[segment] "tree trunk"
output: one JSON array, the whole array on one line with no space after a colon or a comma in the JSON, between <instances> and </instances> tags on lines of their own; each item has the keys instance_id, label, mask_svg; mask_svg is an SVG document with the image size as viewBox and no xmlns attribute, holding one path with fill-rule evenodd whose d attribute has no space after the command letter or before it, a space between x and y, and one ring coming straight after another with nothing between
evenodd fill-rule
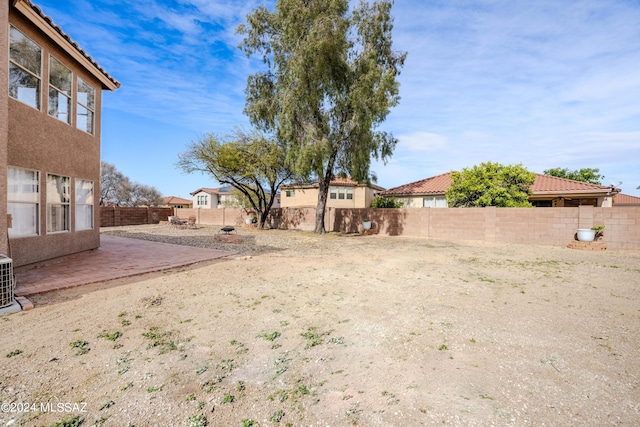
<instances>
[{"instance_id":1,"label":"tree trunk","mask_svg":"<svg viewBox=\"0 0 640 427\"><path fill-rule=\"evenodd\" d=\"M315 228L314 232L320 234L326 233L324 225L325 211L327 199L328 188L329 184L326 178L319 182L319 186L318 201L316 209L316 219Z\"/></svg>"},{"instance_id":2,"label":"tree trunk","mask_svg":"<svg viewBox=\"0 0 640 427\"><path fill-rule=\"evenodd\" d=\"M323 178L319 180L319 184L318 201L316 209L316 223L314 232L320 234L326 233L324 222L327 200L330 184L333 174L333 167L337 154L337 150L334 150L334 152L331 156L327 165Z\"/></svg>"}]
</instances>

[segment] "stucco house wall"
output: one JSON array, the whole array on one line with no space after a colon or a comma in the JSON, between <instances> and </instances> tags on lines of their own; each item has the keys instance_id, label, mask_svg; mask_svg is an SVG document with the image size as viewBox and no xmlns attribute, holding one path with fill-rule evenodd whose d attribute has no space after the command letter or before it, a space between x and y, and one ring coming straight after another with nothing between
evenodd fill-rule
<instances>
[{"instance_id":1,"label":"stucco house wall","mask_svg":"<svg viewBox=\"0 0 640 427\"><path fill-rule=\"evenodd\" d=\"M100 243L98 207L100 191L100 138L102 89L116 89L120 84L111 79L106 83L96 77L96 73L107 76L102 70L97 68L90 70L70 54L46 32L53 30L53 34L61 34L47 23L42 28L31 20L42 16L33 9L30 3L20 0L20 4L33 14L29 20L13 6L9 9L8 20L3 20L3 47L7 45L6 38L10 24L42 49L42 60L40 98L40 110L8 96L6 78L2 86L2 101L7 103L7 122L7 156L2 168L2 197L7 207L7 180L6 173L9 166L39 171L39 234L34 236L10 238L10 251L16 267L98 248ZM55 58L72 71L71 121L71 125L48 114L48 81L50 56ZM47 231L47 174L68 177L70 183L69 230L51 233ZM76 230L75 218L76 198L76 179L91 181L93 185L93 228L88 230ZM76 128L76 110L78 77L94 89L94 111L93 134ZM3 69L8 66L4 59Z\"/></svg>"},{"instance_id":2,"label":"stucco house wall","mask_svg":"<svg viewBox=\"0 0 640 427\"><path fill-rule=\"evenodd\" d=\"M199 208L210 209L218 206L218 196L216 193L210 192L203 190L191 193L193 197L192 204L193 208ZM206 196L206 203L204 203L203 199L198 199L202 197L202 196Z\"/></svg>"},{"instance_id":3,"label":"stucco house wall","mask_svg":"<svg viewBox=\"0 0 640 427\"><path fill-rule=\"evenodd\" d=\"M342 181L332 182L327 199L327 208L365 208L370 207L372 201L378 191L383 189L380 187L374 187L350 182L345 185ZM287 185L282 187L281 194L281 202L280 207L285 208L293 208L316 207L318 202L318 197L319 189L317 184L311 185ZM338 195L334 198L330 198L333 189L337 194L348 191L353 195L351 199L345 197L341 199Z\"/></svg>"},{"instance_id":4,"label":"stucco house wall","mask_svg":"<svg viewBox=\"0 0 640 427\"><path fill-rule=\"evenodd\" d=\"M8 61L3 58L0 62L0 168L0 206L7 206L7 175L8 135L8 84ZM0 11L0 57L5 58L9 58L8 25L9 2L1 2ZM8 246L7 221L6 208L0 211L0 254L9 255Z\"/></svg>"}]
</instances>

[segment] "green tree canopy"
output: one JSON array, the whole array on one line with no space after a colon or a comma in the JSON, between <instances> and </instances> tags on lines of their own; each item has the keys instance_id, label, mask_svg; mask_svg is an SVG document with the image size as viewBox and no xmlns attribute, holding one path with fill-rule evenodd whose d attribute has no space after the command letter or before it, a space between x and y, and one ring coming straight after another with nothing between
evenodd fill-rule
<instances>
[{"instance_id":1,"label":"green tree canopy","mask_svg":"<svg viewBox=\"0 0 640 427\"><path fill-rule=\"evenodd\" d=\"M197 140L190 143L185 151L179 155L177 166L187 173L202 172L209 175L221 184L230 185L240 192L255 211L258 217L258 227L263 228L268 215L276 196L279 186L293 176L282 145L274 138L270 138L263 134L256 131L249 133L237 128L233 133L226 135L207 134Z\"/></svg>"},{"instance_id":2,"label":"green tree canopy","mask_svg":"<svg viewBox=\"0 0 640 427\"><path fill-rule=\"evenodd\" d=\"M397 201L395 196L388 197L379 195L376 195L373 199L371 203L371 208L400 208L403 206L403 202Z\"/></svg>"},{"instance_id":3,"label":"green tree canopy","mask_svg":"<svg viewBox=\"0 0 640 427\"><path fill-rule=\"evenodd\" d=\"M278 0L273 13L261 5L247 16L247 23L237 29L244 37L241 47L249 55L262 56L266 69L248 77L245 112L253 124L263 130L273 131L288 144L287 154L300 176L318 176L319 190L315 231L323 234L325 210L330 181L335 174L342 173L359 182L368 182L371 157L385 161L391 156L397 141L391 134L376 129L385 119L390 109L399 102L397 77L407 54L392 50L393 19L390 14L392 0L381 0L370 4L363 2L349 14L349 0Z\"/></svg>"},{"instance_id":4,"label":"green tree canopy","mask_svg":"<svg viewBox=\"0 0 640 427\"><path fill-rule=\"evenodd\" d=\"M449 207L484 207L488 206L505 207L530 207L531 203L527 200L531 193L530 186L535 182L535 173L529 171L520 164L514 165L503 165L499 163L486 162L471 168L465 168L460 172L456 171L452 172L452 184L445 193Z\"/></svg>"},{"instance_id":5,"label":"green tree canopy","mask_svg":"<svg viewBox=\"0 0 640 427\"><path fill-rule=\"evenodd\" d=\"M604 179L604 175L599 175L599 168L584 168L577 170L570 170L567 168L560 168L559 167L545 170L542 172L546 175L569 179L577 181L585 182L594 184L601 185L602 180Z\"/></svg>"}]
</instances>

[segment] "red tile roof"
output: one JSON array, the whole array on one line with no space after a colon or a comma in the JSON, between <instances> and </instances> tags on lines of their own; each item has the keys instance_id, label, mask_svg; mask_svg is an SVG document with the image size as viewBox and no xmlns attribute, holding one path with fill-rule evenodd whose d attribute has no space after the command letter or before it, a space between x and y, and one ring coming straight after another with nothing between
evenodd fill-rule
<instances>
[{"instance_id":1,"label":"red tile roof","mask_svg":"<svg viewBox=\"0 0 640 427\"><path fill-rule=\"evenodd\" d=\"M374 189L383 192L384 188L374 184L368 184L360 183L348 177L342 177L336 176L330 181L330 185L335 186L350 187L367 186ZM287 184L281 186L284 188L313 188L318 187L318 183L317 179L312 182L306 183L301 183Z\"/></svg>"},{"instance_id":2,"label":"red tile roof","mask_svg":"<svg viewBox=\"0 0 640 427\"><path fill-rule=\"evenodd\" d=\"M612 188L613 187L594 184L546 175L540 174L536 174L536 179L532 187L533 193L537 195L567 193L590 193L604 193L611 192Z\"/></svg>"},{"instance_id":3,"label":"red tile roof","mask_svg":"<svg viewBox=\"0 0 640 427\"><path fill-rule=\"evenodd\" d=\"M163 204L191 204L193 200L184 199L179 197L173 196L163 197Z\"/></svg>"},{"instance_id":4,"label":"red tile roof","mask_svg":"<svg viewBox=\"0 0 640 427\"><path fill-rule=\"evenodd\" d=\"M633 196L620 193L621 194L617 194L614 198L614 206L635 205L640 206L640 197Z\"/></svg>"},{"instance_id":5,"label":"red tile roof","mask_svg":"<svg viewBox=\"0 0 640 427\"><path fill-rule=\"evenodd\" d=\"M415 195L444 194L451 184L451 172L447 172L439 175L389 189L381 193L384 195L394 195L398 196Z\"/></svg>"},{"instance_id":6,"label":"red tile roof","mask_svg":"<svg viewBox=\"0 0 640 427\"><path fill-rule=\"evenodd\" d=\"M583 194L606 193L611 191L611 187L593 184L561 178L540 174L536 174L536 178L534 183L531 188L534 195L570 194ZM386 190L381 194L386 195L407 196L414 195L435 195L444 194L451 184L451 171L443 174L432 177Z\"/></svg>"}]
</instances>

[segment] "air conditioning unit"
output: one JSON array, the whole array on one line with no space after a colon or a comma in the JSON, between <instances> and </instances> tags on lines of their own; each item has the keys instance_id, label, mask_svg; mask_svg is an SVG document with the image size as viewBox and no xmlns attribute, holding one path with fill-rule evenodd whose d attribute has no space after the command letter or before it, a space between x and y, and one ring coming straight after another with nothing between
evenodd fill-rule
<instances>
[{"instance_id":1,"label":"air conditioning unit","mask_svg":"<svg viewBox=\"0 0 640 427\"><path fill-rule=\"evenodd\" d=\"M15 283L13 271L12 259L0 254L0 309L11 305L14 303L14 293Z\"/></svg>"}]
</instances>

